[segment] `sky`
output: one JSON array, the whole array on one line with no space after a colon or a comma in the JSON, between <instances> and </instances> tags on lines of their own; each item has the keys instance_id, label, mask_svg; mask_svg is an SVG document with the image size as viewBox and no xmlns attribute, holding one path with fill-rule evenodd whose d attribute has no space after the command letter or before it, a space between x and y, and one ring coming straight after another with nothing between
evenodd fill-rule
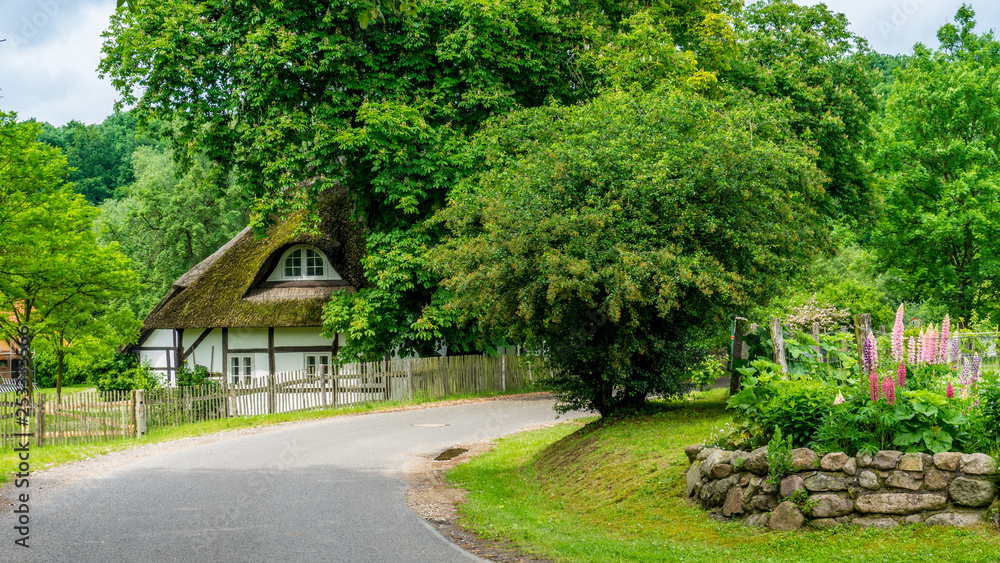
<instances>
[{"instance_id":1,"label":"sky","mask_svg":"<svg viewBox=\"0 0 1000 563\"><path fill-rule=\"evenodd\" d=\"M0 46L0 111L16 111L20 120L32 118L59 126L73 120L88 124L99 123L112 112L117 93L107 79L100 79L96 70L101 57L102 33L107 27L117 0L0 0L0 39L6 39ZM854 32L866 38L873 49L885 53L912 53L912 46L918 41L935 48L937 29L950 21L962 0L826 0L826 4L832 10L846 14ZM1000 28L1000 4L992 0L967 0L976 11L979 31ZM797 0L801 4L817 4L811 0Z\"/></svg>"}]
</instances>

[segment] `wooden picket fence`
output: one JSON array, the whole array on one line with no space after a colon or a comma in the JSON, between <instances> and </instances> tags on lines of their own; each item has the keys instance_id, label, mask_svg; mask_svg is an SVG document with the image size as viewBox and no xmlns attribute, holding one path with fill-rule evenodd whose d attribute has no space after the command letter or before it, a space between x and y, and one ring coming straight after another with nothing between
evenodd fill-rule
<instances>
[{"instance_id":1,"label":"wooden picket fence","mask_svg":"<svg viewBox=\"0 0 1000 563\"><path fill-rule=\"evenodd\" d=\"M537 358L509 355L494 357L469 355L396 360L333 366L334 373L326 375L302 372L274 374L235 384L227 381L216 381L203 386L112 392L89 391L63 395L57 404L55 394L35 393L26 409L21 406L21 396L14 393L0 393L0 446L6 446L30 436L35 445L80 443L144 435L149 429L168 427L225 417L262 415L422 397L432 399L451 395L517 391L527 388L538 370L545 369Z\"/></svg>"}]
</instances>

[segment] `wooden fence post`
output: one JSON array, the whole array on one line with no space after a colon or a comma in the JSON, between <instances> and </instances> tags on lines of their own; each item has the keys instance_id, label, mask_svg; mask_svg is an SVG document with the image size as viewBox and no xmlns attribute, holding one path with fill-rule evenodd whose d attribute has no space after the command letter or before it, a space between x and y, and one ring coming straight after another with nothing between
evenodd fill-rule
<instances>
[{"instance_id":1,"label":"wooden fence post","mask_svg":"<svg viewBox=\"0 0 1000 563\"><path fill-rule=\"evenodd\" d=\"M129 427L132 431L130 433L131 437L137 437L138 433L136 415L136 390L134 389L129 392L129 402L128 406L129 416Z\"/></svg>"},{"instance_id":2,"label":"wooden fence post","mask_svg":"<svg viewBox=\"0 0 1000 563\"><path fill-rule=\"evenodd\" d=\"M145 403L145 389L136 389L134 397L134 404L136 437L143 437L147 432L147 427Z\"/></svg>"},{"instance_id":3,"label":"wooden fence post","mask_svg":"<svg viewBox=\"0 0 1000 563\"><path fill-rule=\"evenodd\" d=\"M276 391L275 384L275 378L274 374L268 374L267 400L267 404L268 414L274 414L275 410Z\"/></svg>"},{"instance_id":4,"label":"wooden fence post","mask_svg":"<svg viewBox=\"0 0 1000 563\"><path fill-rule=\"evenodd\" d=\"M812 324L812 337L817 343L814 349L818 360L821 364L824 360L822 353L822 349L820 345L820 325L817 321Z\"/></svg>"},{"instance_id":5,"label":"wooden fence post","mask_svg":"<svg viewBox=\"0 0 1000 563\"><path fill-rule=\"evenodd\" d=\"M335 409L338 405L339 397L339 386L340 366L339 364L334 367L333 373L333 390L332 405Z\"/></svg>"},{"instance_id":6,"label":"wooden fence post","mask_svg":"<svg viewBox=\"0 0 1000 563\"><path fill-rule=\"evenodd\" d=\"M736 318L735 322L732 351L730 361L730 394L734 395L740 391L741 385L742 374L736 370L737 364L737 360L745 360L747 355L744 339L747 327L747 321L742 319Z\"/></svg>"},{"instance_id":7,"label":"wooden fence post","mask_svg":"<svg viewBox=\"0 0 1000 563\"><path fill-rule=\"evenodd\" d=\"M323 408L328 407L327 394L327 380L330 376L332 371L328 367L327 373L323 373L320 380L321 396L321 403Z\"/></svg>"},{"instance_id":8,"label":"wooden fence post","mask_svg":"<svg viewBox=\"0 0 1000 563\"><path fill-rule=\"evenodd\" d=\"M779 318L772 317L770 320L770 329L772 340L774 360L781 368L781 373L787 373L787 369L781 321Z\"/></svg>"},{"instance_id":9,"label":"wooden fence post","mask_svg":"<svg viewBox=\"0 0 1000 563\"><path fill-rule=\"evenodd\" d=\"M864 375L864 342L871 330L871 314L865 314L854 315L855 332L857 347L859 372Z\"/></svg>"},{"instance_id":10,"label":"wooden fence post","mask_svg":"<svg viewBox=\"0 0 1000 563\"><path fill-rule=\"evenodd\" d=\"M507 388L506 383L506 353L500 357L501 363L501 387L503 392L506 392Z\"/></svg>"},{"instance_id":11,"label":"wooden fence post","mask_svg":"<svg viewBox=\"0 0 1000 563\"><path fill-rule=\"evenodd\" d=\"M36 441L39 446L45 446L45 436L46 432L45 427L46 405L46 394L40 392L37 396L37 409L36 414L37 418L36 427L37 437Z\"/></svg>"},{"instance_id":12,"label":"wooden fence post","mask_svg":"<svg viewBox=\"0 0 1000 563\"><path fill-rule=\"evenodd\" d=\"M412 368L412 359L405 360L406 372L407 389L408 399L412 400L413 398Z\"/></svg>"},{"instance_id":13,"label":"wooden fence post","mask_svg":"<svg viewBox=\"0 0 1000 563\"><path fill-rule=\"evenodd\" d=\"M443 396L448 396L448 372L447 370L448 356L442 356L441 359L443 382Z\"/></svg>"}]
</instances>

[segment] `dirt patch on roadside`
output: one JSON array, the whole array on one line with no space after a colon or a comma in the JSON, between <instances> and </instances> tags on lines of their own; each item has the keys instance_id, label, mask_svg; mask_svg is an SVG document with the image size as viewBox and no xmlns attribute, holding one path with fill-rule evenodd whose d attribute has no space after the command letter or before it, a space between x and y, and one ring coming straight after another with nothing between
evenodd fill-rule
<instances>
[{"instance_id":1,"label":"dirt patch on roadside","mask_svg":"<svg viewBox=\"0 0 1000 563\"><path fill-rule=\"evenodd\" d=\"M479 454L489 451L496 444L493 439L454 445L453 448L468 450L448 460L438 461L434 459L440 452L433 452L417 458L407 464L404 470L409 486L406 493L406 499L409 506L447 538L467 551L487 560L502 563L551 563L550 559L538 559L524 553L511 543L483 538L463 528L458 522L457 506L465 501L466 490L446 484L444 477L447 471ZM528 430L545 427L549 425L539 425L524 429Z\"/></svg>"}]
</instances>

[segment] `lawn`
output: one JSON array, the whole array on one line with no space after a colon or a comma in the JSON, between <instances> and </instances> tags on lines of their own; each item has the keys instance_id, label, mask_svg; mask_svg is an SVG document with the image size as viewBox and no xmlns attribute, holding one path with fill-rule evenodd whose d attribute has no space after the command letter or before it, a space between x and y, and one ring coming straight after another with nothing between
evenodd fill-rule
<instances>
[{"instance_id":1,"label":"lawn","mask_svg":"<svg viewBox=\"0 0 1000 563\"><path fill-rule=\"evenodd\" d=\"M468 490L468 501L461 509L464 525L486 537L508 539L530 553L559 561L772 562L870 561L911 563L925 557L942 558L950 562L1000 561L1000 536L985 525L972 529L913 526L888 531L843 527L829 531L807 530L783 534L714 520L686 500L684 472L688 465L683 447L702 442L715 426L730 419L724 409L726 391L715 390L695 398L661 405L656 412L608 421L574 422L501 439L495 449L451 471L448 480Z\"/></svg>"}]
</instances>

